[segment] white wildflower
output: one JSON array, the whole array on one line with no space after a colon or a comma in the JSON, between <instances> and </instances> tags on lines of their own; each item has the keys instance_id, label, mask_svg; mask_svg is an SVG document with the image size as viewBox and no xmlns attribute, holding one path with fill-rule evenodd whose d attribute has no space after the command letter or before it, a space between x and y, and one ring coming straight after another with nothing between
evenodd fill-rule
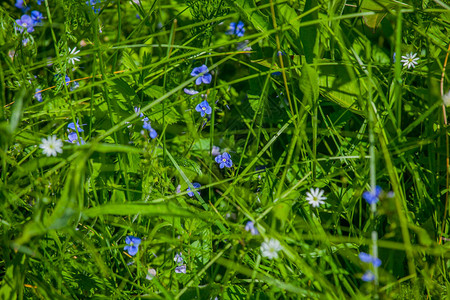
<instances>
[{"instance_id":1,"label":"white wildflower","mask_svg":"<svg viewBox=\"0 0 450 300\"><path fill-rule=\"evenodd\" d=\"M415 57L417 56L417 53L413 53L411 52L402 57L402 58L401 62L403 63L403 66L408 68L408 69L412 67L413 69L418 63L419 57Z\"/></svg>"},{"instance_id":2,"label":"white wildflower","mask_svg":"<svg viewBox=\"0 0 450 300\"><path fill-rule=\"evenodd\" d=\"M262 256L266 257L269 259L277 259L278 257L278 252L282 250L282 247L279 241L273 238L271 238L271 239L262 243L260 248Z\"/></svg>"},{"instance_id":3,"label":"white wildflower","mask_svg":"<svg viewBox=\"0 0 450 300\"><path fill-rule=\"evenodd\" d=\"M39 147L43 149L43 153L48 156L56 156L58 152L59 153L62 153L62 148L63 144L61 139L57 139L56 134L52 136L48 137L48 139L42 138L42 143Z\"/></svg>"},{"instance_id":4,"label":"white wildflower","mask_svg":"<svg viewBox=\"0 0 450 300\"><path fill-rule=\"evenodd\" d=\"M75 47L72 49L69 48L69 55L68 62L74 65L76 61L80 61L79 56L74 56L80 52L80 50L76 50L78 49Z\"/></svg>"},{"instance_id":5,"label":"white wildflower","mask_svg":"<svg viewBox=\"0 0 450 300\"><path fill-rule=\"evenodd\" d=\"M311 188L309 192L306 193L306 200L314 207L318 207L326 202L322 201L327 199L324 195L323 197L324 191L317 188L315 189Z\"/></svg>"}]
</instances>

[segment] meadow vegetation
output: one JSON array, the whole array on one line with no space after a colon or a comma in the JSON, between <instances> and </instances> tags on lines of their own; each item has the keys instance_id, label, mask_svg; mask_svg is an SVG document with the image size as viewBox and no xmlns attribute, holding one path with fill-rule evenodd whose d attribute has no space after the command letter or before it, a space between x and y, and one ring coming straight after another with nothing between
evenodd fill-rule
<instances>
[{"instance_id":1,"label":"meadow vegetation","mask_svg":"<svg viewBox=\"0 0 450 300\"><path fill-rule=\"evenodd\" d=\"M450 4L444 0L260 0L8 0L0 2L0 280L0 299L444 299L450 290L449 179L449 138L446 109L450 102L448 60L450 45Z\"/></svg>"}]
</instances>

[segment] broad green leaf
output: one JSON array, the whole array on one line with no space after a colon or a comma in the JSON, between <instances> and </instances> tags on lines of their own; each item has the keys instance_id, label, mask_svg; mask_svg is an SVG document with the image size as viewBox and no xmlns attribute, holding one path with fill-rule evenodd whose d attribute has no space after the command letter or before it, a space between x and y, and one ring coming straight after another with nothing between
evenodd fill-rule
<instances>
[{"instance_id":1,"label":"broad green leaf","mask_svg":"<svg viewBox=\"0 0 450 300\"><path fill-rule=\"evenodd\" d=\"M360 93L363 98L368 91L362 90L364 85L360 84L361 78L352 81L344 65L323 65L318 68L319 74L319 82L322 95L331 101L346 109L348 109L354 113L363 114L361 110L357 105L357 98Z\"/></svg>"},{"instance_id":2,"label":"broad green leaf","mask_svg":"<svg viewBox=\"0 0 450 300\"><path fill-rule=\"evenodd\" d=\"M363 0L361 4L361 12L375 12L375 14L363 17L364 21L368 27L375 31L377 27L381 22L383 18L387 15L388 11L387 9L391 9L396 6L391 1L385 0Z\"/></svg>"},{"instance_id":3,"label":"broad green leaf","mask_svg":"<svg viewBox=\"0 0 450 300\"><path fill-rule=\"evenodd\" d=\"M317 73L310 65L305 63L302 67L302 72L299 85L300 89L304 93L304 97L308 102L310 106L318 99L319 95L319 79Z\"/></svg>"}]
</instances>

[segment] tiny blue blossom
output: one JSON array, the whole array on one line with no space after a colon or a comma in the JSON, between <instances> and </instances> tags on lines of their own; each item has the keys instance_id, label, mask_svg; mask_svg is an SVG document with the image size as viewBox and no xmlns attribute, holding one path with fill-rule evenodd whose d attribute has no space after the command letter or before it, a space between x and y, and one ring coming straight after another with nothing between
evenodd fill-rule
<instances>
[{"instance_id":1,"label":"tiny blue blossom","mask_svg":"<svg viewBox=\"0 0 450 300\"><path fill-rule=\"evenodd\" d=\"M16 0L15 6L25 12L26 11L30 8L28 6L27 8L25 1L23 0Z\"/></svg>"},{"instance_id":2,"label":"tiny blue blossom","mask_svg":"<svg viewBox=\"0 0 450 300\"><path fill-rule=\"evenodd\" d=\"M256 227L255 227L253 222L252 221L248 221L245 227L245 230L250 232L253 235L258 235L259 233Z\"/></svg>"},{"instance_id":3,"label":"tiny blue blossom","mask_svg":"<svg viewBox=\"0 0 450 300\"><path fill-rule=\"evenodd\" d=\"M189 95L194 95L199 93L199 92L192 89L190 89L184 88L184 92Z\"/></svg>"},{"instance_id":4,"label":"tiny blue blossom","mask_svg":"<svg viewBox=\"0 0 450 300\"><path fill-rule=\"evenodd\" d=\"M70 78L67 74L65 77L65 80L67 87L70 83Z\"/></svg>"},{"instance_id":5,"label":"tiny blue blossom","mask_svg":"<svg viewBox=\"0 0 450 300\"><path fill-rule=\"evenodd\" d=\"M232 167L232 163L233 165L230 155L226 152L225 152L221 155L216 156L215 161L220 164L220 167L221 169L225 167L225 166L229 168Z\"/></svg>"},{"instance_id":6,"label":"tiny blue blossom","mask_svg":"<svg viewBox=\"0 0 450 300\"><path fill-rule=\"evenodd\" d=\"M174 261L178 264L183 264L184 260L181 254L181 252L177 253L176 254L174 257Z\"/></svg>"},{"instance_id":7,"label":"tiny blue blossom","mask_svg":"<svg viewBox=\"0 0 450 300\"><path fill-rule=\"evenodd\" d=\"M205 73L204 74L197 78L196 81L196 85L200 85L202 83L206 84L210 84L212 77L210 73L209 75L209 71L206 65L202 65L202 66L194 68L191 73L190 75L195 77L203 73Z\"/></svg>"},{"instance_id":8,"label":"tiny blue blossom","mask_svg":"<svg viewBox=\"0 0 450 300\"><path fill-rule=\"evenodd\" d=\"M151 126L149 121L148 123L148 119L146 116L144 119L143 129L145 129L149 131L149 134L152 139L156 138L157 134L157 133Z\"/></svg>"},{"instance_id":9,"label":"tiny blue blossom","mask_svg":"<svg viewBox=\"0 0 450 300\"><path fill-rule=\"evenodd\" d=\"M125 241L127 245L127 246L124 247L124 250L128 251L128 254L132 256L136 255L138 251L138 247L141 242L141 239L137 237L131 236L127 236Z\"/></svg>"},{"instance_id":10,"label":"tiny blue blossom","mask_svg":"<svg viewBox=\"0 0 450 300\"><path fill-rule=\"evenodd\" d=\"M42 0L37 0L37 5L41 5L42 4Z\"/></svg>"},{"instance_id":11,"label":"tiny blue blossom","mask_svg":"<svg viewBox=\"0 0 450 300\"><path fill-rule=\"evenodd\" d=\"M241 37L244 36L245 31L244 24L241 20L237 23L234 22L230 23L230 28L226 33L226 34L233 35L233 34L237 36L237 37Z\"/></svg>"},{"instance_id":12,"label":"tiny blue blossom","mask_svg":"<svg viewBox=\"0 0 450 300\"><path fill-rule=\"evenodd\" d=\"M379 200L379 196L382 190L381 187L377 186L376 186L374 191L365 191L362 196L367 202L369 204L377 203Z\"/></svg>"},{"instance_id":13,"label":"tiny blue blossom","mask_svg":"<svg viewBox=\"0 0 450 300\"><path fill-rule=\"evenodd\" d=\"M374 274L370 271L366 271L368 272L364 273L361 279L366 282L370 282L374 280L375 278Z\"/></svg>"},{"instance_id":14,"label":"tiny blue blossom","mask_svg":"<svg viewBox=\"0 0 450 300\"><path fill-rule=\"evenodd\" d=\"M183 266L177 266L175 269L175 273L182 273L186 274L186 265L181 265Z\"/></svg>"},{"instance_id":15,"label":"tiny blue blossom","mask_svg":"<svg viewBox=\"0 0 450 300\"><path fill-rule=\"evenodd\" d=\"M187 189L188 193L187 194L191 197L195 196L194 195L194 192L192 191L191 190L189 186ZM195 182L195 183L192 184L195 189L197 189L201 187L201 185L200 184ZM200 192L196 191L196 193L200 194Z\"/></svg>"},{"instance_id":16,"label":"tiny blue blossom","mask_svg":"<svg viewBox=\"0 0 450 300\"><path fill-rule=\"evenodd\" d=\"M73 122L69 123L67 127L69 131L70 129L78 132L82 132L84 131L80 126L78 123L79 121L78 119L75 125ZM81 124L81 126L87 125L85 124Z\"/></svg>"},{"instance_id":17,"label":"tiny blue blossom","mask_svg":"<svg viewBox=\"0 0 450 300\"><path fill-rule=\"evenodd\" d=\"M373 258L372 263L374 267L378 267L381 266L382 262L379 258Z\"/></svg>"},{"instance_id":18,"label":"tiny blue blossom","mask_svg":"<svg viewBox=\"0 0 450 300\"><path fill-rule=\"evenodd\" d=\"M39 25L42 23L43 16L41 12L35 10L31 12L31 19L33 20L33 24L34 26Z\"/></svg>"},{"instance_id":19,"label":"tiny blue blossom","mask_svg":"<svg viewBox=\"0 0 450 300\"><path fill-rule=\"evenodd\" d=\"M36 89L35 92L34 98L39 102L42 102L43 101L42 94L40 89Z\"/></svg>"},{"instance_id":20,"label":"tiny blue blossom","mask_svg":"<svg viewBox=\"0 0 450 300\"><path fill-rule=\"evenodd\" d=\"M196 106L195 110L198 112L200 112L202 117L206 116L205 115L205 113L207 114L211 114L212 110L207 101L205 100L204 100Z\"/></svg>"},{"instance_id":21,"label":"tiny blue blossom","mask_svg":"<svg viewBox=\"0 0 450 300\"><path fill-rule=\"evenodd\" d=\"M88 0L90 1L86 1L87 6L88 5L92 5L91 6L93 10L95 14L96 12L96 14L99 13L100 9L101 8L95 8L95 5L101 2L100 0Z\"/></svg>"},{"instance_id":22,"label":"tiny blue blossom","mask_svg":"<svg viewBox=\"0 0 450 300\"><path fill-rule=\"evenodd\" d=\"M140 107L134 107L134 110L137 115L141 118L144 117L143 113L140 112Z\"/></svg>"},{"instance_id":23,"label":"tiny blue blossom","mask_svg":"<svg viewBox=\"0 0 450 300\"><path fill-rule=\"evenodd\" d=\"M371 255L364 252L361 252L359 255L360 260L365 263L369 263L373 264L374 267L378 267L381 266L382 262L379 258L376 258L372 256Z\"/></svg>"},{"instance_id":24,"label":"tiny blue blossom","mask_svg":"<svg viewBox=\"0 0 450 300\"><path fill-rule=\"evenodd\" d=\"M361 252L359 255L360 260L365 263L371 263L372 261L372 257L371 255L364 252Z\"/></svg>"},{"instance_id":25,"label":"tiny blue blossom","mask_svg":"<svg viewBox=\"0 0 450 300\"><path fill-rule=\"evenodd\" d=\"M76 132L72 132L68 134L68 142L71 143L75 143L78 139L77 133Z\"/></svg>"},{"instance_id":26,"label":"tiny blue blossom","mask_svg":"<svg viewBox=\"0 0 450 300\"><path fill-rule=\"evenodd\" d=\"M22 33L25 28L29 34L30 33L34 31L33 22L32 18L30 16L26 15L22 15L22 17L21 18L16 20L16 22L19 27L16 28Z\"/></svg>"}]
</instances>

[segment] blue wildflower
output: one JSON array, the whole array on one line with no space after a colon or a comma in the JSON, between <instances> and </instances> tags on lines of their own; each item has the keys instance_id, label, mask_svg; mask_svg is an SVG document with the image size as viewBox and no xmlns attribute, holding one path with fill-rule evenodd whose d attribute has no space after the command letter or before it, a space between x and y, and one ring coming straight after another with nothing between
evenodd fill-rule
<instances>
[{"instance_id":1,"label":"blue wildflower","mask_svg":"<svg viewBox=\"0 0 450 300\"><path fill-rule=\"evenodd\" d=\"M149 131L149 134L152 139L156 138L157 134L157 133L151 126L149 121L148 123L148 119L146 116L144 119L143 129L145 129Z\"/></svg>"},{"instance_id":2,"label":"blue wildflower","mask_svg":"<svg viewBox=\"0 0 450 300\"><path fill-rule=\"evenodd\" d=\"M74 143L78 142L79 145L78 136L76 132L70 132L68 135L68 142L73 144Z\"/></svg>"},{"instance_id":3,"label":"blue wildflower","mask_svg":"<svg viewBox=\"0 0 450 300\"><path fill-rule=\"evenodd\" d=\"M204 84L210 84L212 77L210 73L209 75L209 71L206 65L202 65L202 66L194 68L191 73L190 75L195 77L203 73L205 73L204 74L197 78L196 81L196 85L200 85L203 81Z\"/></svg>"},{"instance_id":4,"label":"blue wildflower","mask_svg":"<svg viewBox=\"0 0 450 300\"><path fill-rule=\"evenodd\" d=\"M75 125L73 122L72 122L68 124L68 130L70 129L77 132L82 132L84 131L80 126L78 123L79 121L78 119ZM87 125L85 124L81 124L81 126Z\"/></svg>"},{"instance_id":5,"label":"blue wildflower","mask_svg":"<svg viewBox=\"0 0 450 300\"><path fill-rule=\"evenodd\" d=\"M42 4L42 0L37 0L37 5L41 5Z\"/></svg>"},{"instance_id":6,"label":"blue wildflower","mask_svg":"<svg viewBox=\"0 0 450 300\"><path fill-rule=\"evenodd\" d=\"M186 265L181 265L183 266L177 266L175 269L175 273L182 273L186 274Z\"/></svg>"},{"instance_id":7,"label":"blue wildflower","mask_svg":"<svg viewBox=\"0 0 450 300\"><path fill-rule=\"evenodd\" d=\"M40 25L42 22L43 16L41 12L35 10L31 12L31 18L33 21L33 25Z\"/></svg>"},{"instance_id":8,"label":"blue wildflower","mask_svg":"<svg viewBox=\"0 0 450 300\"><path fill-rule=\"evenodd\" d=\"M188 193L187 194L191 197L195 196L194 195L194 192L192 191L191 190L189 186L187 189ZM197 189L201 187L201 185L200 184L195 182L195 183L192 184L195 189ZM200 192L196 191L196 193L200 194Z\"/></svg>"},{"instance_id":9,"label":"blue wildflower","mask_svg":"<svg viewBox=\"0 0 450 300\"><path fill-rule=\"evenodd\" d=\"M364 252L361 252L359 255L360 260L365 263L369 263L373 264L374 267L378 267L381 266L382 262L379 258L376 258L372 256L371 255Z\"/></svg>"},{"instance_id":10,"label":"blue wildflower","mask_svg":"<svg viewBox=\"0 0 450 300\"><path fill-rule=\"evenodd\" d=\"M230 30L227 31L226 34L230 34L231 35L233 34L237 36L237 37L241 37L244 36L245 29L244 27L244 23L241 21L240 21L237 23L234 22L230 23Z\"/></svg>"},{"instance_id":11,"label":"blue wildflower","mask_svg":"<svg viewBox=\"0 0 450 300\"><path fill-rule=\"evenodd\" d=\"M101 2L100 0L88 0L90 1L86 1L87 6L88 5L92 5L91 6L94 11L94 13L99 13L100 9L101 8L95 8L95 5Z\"/></svg>"},{"instance_id":12,"label":"blue wildflower","mask_svg":"<svg viewBox=\"0 0 450 300\"><path fill-rule=\"evenodd\" d=\"M370 271L368 271L364 274L363 275L361 279L366 282L370 282L374 280L375 278L374 274Z\"/></svg>"},{"instance_id":13,"label":"blue wildflower","mask_svg":"<svg viewBox=\"0 0 450 300\"><path fill-rule=\"evenodd\" d=\"M194 95L199 93L199 92L192 89L190 89L184 88L184 92L189 95Z\"/></svg>"},{"instance_id":14,"label":"blue wildflower","mask_svg":"<svg viewBox=\"0 0 450 300\"><path fill-rule=\"evenodd\" d=\"M34 31L33 22L32 18L30 16L26 15L22 15L22 17L21 18L16 20L16 22L19 27L16 28L22 33L25 28L29 34L30 33Z\"/></svg>"},{"instance_id":15,"label":"blue wildflower","mask_svg":"<svg viewBox=\"0 0 450 300\"><path fill-rule=\"evenodd\" d=\"M282 72L276 71L278 72L274 72L270 74L273 76L278 76L282 75Z\"/></svg>"},{"instance_id":16,"label":"blue wildflower","mask_svg":"<svg viewBox=\"0 0 450 300\"><path fill-rule=\"evenodd\" d=\"M25 12L26 11L30 8L28 7L27 7L25 2L23 1L25 0L16 0L15 6Z\"/></svg>"},{"instance_id":17,"label":"blue wildflower","mask_svg":"<svg viewBox=\"0 0 450 300\"><path fill-rule=\"evenodd\" d=\"M140 118L144 117L143 113L140 112L140 107L134 107L134 110L137 115L139 115Z\"/></svg>"},{"instance_id":18,"label":"blue wildflower","mask_svg":"<svg viewBox=\"0 0 450 300\"><path fill-rule=\"evenodd\" d=\"M40 89L37 89L36 88L34 97L38 102L42 102L43 100L42 96L41 91Z\"/></svg>"},{"instance_id":19,"label":"blue wildflower","mask_svg":"<svg viewBox=\"0 0 450 300\"><path fill-rule=\"evenodd\" d=\"M225 152L221 155L216 156L215 161L220 164L220 166L221 170L225 166L229 168L232 167L233 164L230 155L226 152Z\"/></svg>"},{"instance_id":20,"label":"blue wildflower","mask_svg":"<svg viewBox=\"0 0 450 300\"><path fill-rule=\"evenodd\" d=\"M177 252L174 258L174 261L178 264L183 264L184 260L181 254L181 252L178 253Z\"/></svg>"},{"instance_id":21,"label":"blue wildflower","mask_svg":"<svg viewBox=\"0 0 450 300\"><path fill-rule=\"evenodd\" d=\"M70 77L67 75L65 75L65 80L67 87L70 83Z\"/></svg>"},{"instance_id":22,"label":"blue wildflower","mask_svg":"<svg viewBox=\"0 0 450 300\"><path fill-rule=\"evenodd\" d=\"M196 106L195 110L201 113L201 116L204 117L206 112L206 114L211 114L212 110L207 101L205 100L204 100Z\"/></svg>"},{"instance_id":23,"label":"blue wildflower","mask_svg":"<svg viewBox=\"0 0 450 300\"><path fill-rule=\"evenodd\" d=\"M258 235L259 233L256 227L255 227L253 222L252 221L248 221L245 227L245 230L250 232L253 235Z\"/></svg>"},{"instance_id":24,"label":"blue wildflower","mask_svg":"<svg viewBox=\"0 0 450 300\"><path fill-rule=\"evenodd\" d=\"M372 257L371 255L364 252L361 252L359 255L360 260L365 263L371 263L372 261Z\"/></svg>"},{"instance_id":25,"label":"blue wildflower","mask_svg":"<svg viewBox=\"0 0 450 300\"><path fill-rule=\"evenodd\" d=\"M365 191L362 196L367 202L369 204L377 203L379 200L379 196L382 190L381 187L377 186L376 186L374 191Z\"/></svg>"},{"instance_id":26,"label":"blue wildflower","mask_svg":"<svg viewBox=\"0 0 450 300\"><path fill-rule=\"evenodd\" d=\"M138 251L138 247L141 242L141 239L137 237L131 236L127 236L125 241L127 245L127 246L124 247L124 250L127 250L129 255L133 256L137 254Z\"/></svg>"}]
</instances>

